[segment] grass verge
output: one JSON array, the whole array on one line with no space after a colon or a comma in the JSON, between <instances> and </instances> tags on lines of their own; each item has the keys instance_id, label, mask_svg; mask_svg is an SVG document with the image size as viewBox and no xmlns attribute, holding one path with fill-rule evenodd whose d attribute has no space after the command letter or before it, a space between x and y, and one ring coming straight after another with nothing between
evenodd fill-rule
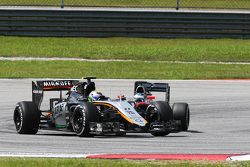
<instances>
[{"instance_id":1,"label":"grass verge","mask_svg":"<svg viewBox=\"0 0 250 167\"><path fill-rule=\"evenodd\" d=\"M69 159L63 158L65 159L53 158L0 158L0 166L3 167L34 167L32 166L41 167L69 167L67 166L74 167L111 167L109 166L116 167L155 167L169 166L178 167L197 167L201 166L206 167L220 167L241 166L249 166L250 164L249 162L235 162L231 163L227 162L222 162L200 161L150 161L146 160L141 161L131 160L101 160L95 159L97 160L79 159Z\"/></svg>"},{"instance_id":2,"label":"grass verge","mask_svg":"<svg viewBox=\"0 0 250 167\"><path fill-rule=\"evenodd\" d=\"M149 63L140 61L126 62L87 62L65 61L0 61L0 78L80 78L84 76L95 76L99 78L109 78L140 79L214 79L233 78L235 79L250 78L250 65L237 65L195 64L171 64L167 63L153 62Z\"/></svg>"},{"instance_id":3,"label":"grass verge","mask_svg":"<svg viewBox=\"0 0 250 167\"><path fill-rule=\"evenodd\" d=\"M142 60L165 61L213 61L236 62L250 62L250 40L232 39L153 39L131 38L46 38L24 37L10 37L0 36L0 56L9 57L74 57L92 59L107 59Z\"/></svg>"},{"instance_id":4,"label":"grass verge","mask_svg":"<svg viewBox=\"0 0 250 167\"><path fill-rule=\"evenodd\" d=\"M66 6L121 6L121 7L125 6L152 7L171 7L175 8L176 6L176 0L153 0L155 1L149 0L125 0L121 1L113 0L107 0L103 1L97 0L87 0L83 1L79 0L66 0L64 1ZM180 7L184 8L187 7L209 8L232 8L236 9L241 8L249 9L250 8L250 4L249 0L236 0L232 1L224 0L206 0L208 1L200 0L180 0ZM23 0L15 1L5 0L1 0L0 5L47 5L60 6L60 1L41 1Z\"/></svg>"}]
</instances>

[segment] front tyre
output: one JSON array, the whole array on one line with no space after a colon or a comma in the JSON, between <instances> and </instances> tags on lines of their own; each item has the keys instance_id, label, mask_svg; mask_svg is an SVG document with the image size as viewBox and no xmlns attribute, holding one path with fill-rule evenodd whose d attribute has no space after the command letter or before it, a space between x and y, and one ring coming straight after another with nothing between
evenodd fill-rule
<instances>
[{"instance_id":1,"label":"front tyre","mask_svg":"<svg viewBox=\"0 0 250 167\"><path fill-rule=\"evenodd\" d=\"M38 131L40 122L40 118L41 114L38 108L34 102L27 101L18 102L15 108L13 117L15 126L18 133L21 134L36 134Z\"/></svg>"},{"instance_id":2,"label":"front tyre","mask_svg":"<svg viewBox=\"0 0 250 167\"><path fill-rule=\"evenodd\" d=\"M173 110L174 118L175 120L179 120L181 121L181 125L180 126L182 131L187 131L189 126L190 118L190 114L189 105L186 103L174 103L172 108Z\"/></svg>"},{"instance_id":3,"label":"front tyre","mask_svg":"<svg viewBox=\"0 0 250 167\"><path fill-rule=\"evenodd\" d=\"M171 107L170 107L168 102L162 101L156 101L152 103L151 106L153 106L153 110L151 110L151 115L153 116L150 116L151 118L150 122L167 123L165 122L172 121L173 119L173 113ZM164 136L169 134L171 132L170 131L165 131L167 130L163 131L158 131L152 132L150 133L154 136ZM152 113L154 112L155 114Z\"/></svg>"},{"instance_id":4,"label":"front tyre","mask_svg":"<svg viewBox=\"0 0 250 167\"><path fill-rule=\"evenodd\" d=\"M94 136L90 134L90 122L98 122L99 120L99 116L98 111L95 105L89 102L84 102L83 104L76 106L76 107L73 113L72 118L72 125L73 129L76 133L78 136L83 137L87 137Z\"/></svg>"}]
</instances>

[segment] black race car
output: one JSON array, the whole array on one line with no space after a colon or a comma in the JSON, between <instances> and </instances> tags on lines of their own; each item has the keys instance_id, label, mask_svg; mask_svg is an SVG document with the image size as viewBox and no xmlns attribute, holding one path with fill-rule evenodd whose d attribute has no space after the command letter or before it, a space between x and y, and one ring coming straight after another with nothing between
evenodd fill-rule
<instances>
[{"instance_id":1,"label":"black race car","mask_svg":"<svg viewBox=\"0 0 250 167\"><path fill-rule=\"evenodd\" d=\"M184 131L188 129L189 121L189 108L187 103L175 103L172 109L169 105L169 92L170 88L168 84L156 83L151 83L139 81L135 82L135 94L139 93L145 97L141 102L136 99L128 102L123 96L117 99L111 99L101 94L95 93L95 83L90 81L96 77L86 77L87 82L81 82L77 80L55 80L33 81L32 84L32 101L24 101L17 103L17 104L14 110L14 121L17 132L21 134L36 134L39 129L73 131L79 136L84 137L105 134L125 135L126 133L133 132L137 132L150 133L155 136L163 136L175 131ZM50 98L50 103L46 110L41 110L41 105L45 91L60 91L60 97L56 98ZM166 101L154 101L150 92L159 91L166 93ZM62 91L67 91L67 98L62 97Z\"/></svg>"}]
</instances>

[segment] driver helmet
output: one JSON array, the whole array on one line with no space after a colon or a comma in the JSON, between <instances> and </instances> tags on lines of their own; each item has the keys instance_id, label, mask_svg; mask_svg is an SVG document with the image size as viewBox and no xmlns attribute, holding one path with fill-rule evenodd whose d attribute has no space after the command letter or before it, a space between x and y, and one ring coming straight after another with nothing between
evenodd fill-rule
<instances>
[{"instance_id":1,"label":"driver helmet","mask_svg":"<svg viewBox=\"0 0 250 167\"><path fill-rule=\"evenodd\" d=\"M100 92L92 91L89 95L89 99L90 101L94 101L99 100L102 95Z\"/></svg>"},{"instance_id":2,"label":"driver helmet","mask_svg":"<svg viewBox=\"0 0 250 167\"><path fill-rule=\"evenodd\" d=\"M145 97L143 93L136 93L134 96L135 103L136 102L144 102L145 101Z\"/></svg>"}]
</instances>

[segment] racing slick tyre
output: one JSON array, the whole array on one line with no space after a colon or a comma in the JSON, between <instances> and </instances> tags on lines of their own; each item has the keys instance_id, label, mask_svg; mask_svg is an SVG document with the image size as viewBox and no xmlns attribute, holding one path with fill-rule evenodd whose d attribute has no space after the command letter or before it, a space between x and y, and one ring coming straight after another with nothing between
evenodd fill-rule
<instances>
[{"instance_id":1,"label":"racing slick tyre","mask_svg":"<svg viewBox=\"0 0 250 167\"><path fill-rule=\"evenodd\" d=\"M82 104L75 107L72 117L72 126L77 135L81 137L90 137L94 135L90 134L90 122L99 122L99 115L98 110L95 105L89 102L85 102Z\"/></svg>"},{"instance_id":2,"label":"racing slick tyre","mask_svg":"<svg viewBox=\"0 0 250 167\"><path fill-rule=\"evenodd\" d=\"M162 122L167 122L171 120L173 120L173 112L170 106L169 107L169 103L164 101L156 101L151 104L154 106L154 109L157 113L155 119L154 117L155 121ZM161 131L157 132L158 131L154 132L151 132L152 135L157 136L164 136L169 134L171 132L169 131Z\"/></svg>"},{"instance_id":3,"label":"racing slick tyre","mask_svg":"<svg viewBox=\"0 0 250 167\"><path fill-rule=\"evenodd\" d=\"M15 108L13 117L15 126L18 133L21 134L36 134L38 131L40 122L40 118L41 114L38 108L34 102L28 101L24 101L17 103L17 104Z\"/></svg>"},{"instance_id":4,"label":"racing slick tyre","mask_svg":"<svg viewBox=\"0 0 250 167\"><path fill-rule=\"evenodd\" d=\"M186 103L174 103L172 108L174 117L174 120L180 120L181 122L181 123L180 127L182 131L187 131L189 126L190 118L190 114L189 105Z\"/></svg>"}]
</instances>

